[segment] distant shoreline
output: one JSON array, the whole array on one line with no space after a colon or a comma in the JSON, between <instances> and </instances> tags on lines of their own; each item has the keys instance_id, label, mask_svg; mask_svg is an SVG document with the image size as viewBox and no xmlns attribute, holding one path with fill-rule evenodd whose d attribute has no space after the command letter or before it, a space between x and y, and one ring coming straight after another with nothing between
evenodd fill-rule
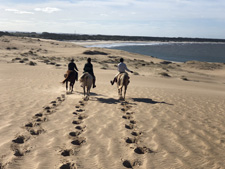
<instances>
[{"instance_id":1,"label":"distant shoreline","mask_svg":"<svg viewBox=\"0 0 225 169\"><path fill-rule=\"evenodd\" d=\"M176 42L225 42L225 39L220 39L202 38L198 38L178 37L157 37L137 36L131 36L111 35L98 35L78 34L73 34L57 33L41 32L43 33L29 32L6 32L0 31L0 36L5 36L3 35L9 36L28 37L35 38L50 39L63 41L76 40L92 40L97 41L95 40L112 41L148 41L167 42L173 41Z\"/></svg>"},{"instance_id":2,"label":"distant shoreline","mask_svg":"<svg viewBox=\"0 0 225 169\"><path fill-rule=\"evenodd\" d=\"M168 41L169 42L154 41L114 41L96 40L70 40L65 42L69 42L86 47L93 47L108 48L120 46L125 46L148 45L165 44L225 44L225 42L191 42L182 41L184 42Z\"/></svg>"}]
</instances>

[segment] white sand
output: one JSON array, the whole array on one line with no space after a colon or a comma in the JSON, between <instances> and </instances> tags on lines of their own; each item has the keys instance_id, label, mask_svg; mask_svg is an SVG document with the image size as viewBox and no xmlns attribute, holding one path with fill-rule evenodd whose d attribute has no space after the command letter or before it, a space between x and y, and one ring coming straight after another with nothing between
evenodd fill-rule
<instances>
[{"instance_id":1,"label":"white sand","mask_svg":"<svg viewBox=\"0 0 225 169\"><path fill-rule=\"evenodd\" d=\"M192 64L177 63L167 65L159 64L161 60L149 57L116 50L111 50L96 48L86 48L70 43L26 38L6 37L0 37L0 96L0 168L27 169L37 169L62 168L68 163L68 168L82 168L86 169L95 168L107 169L134 168L146 169L179 168L225 168L225 111L225 64L211 64L196 62ZM80 76L87 57L91 57L93 61L94 71L97 79L96 88L91 90L91 95L89 101L83 101L83 93L78 81L75 85L75 91L71 94L66 94L65 86L60 84L67 69L67 65L72 57L76 60ZM131 82L128 87L126 102L119 101L116 85L111 86L109 82L116 73L116 59L124 57L128 67L139 75L130 74ZM108 53L106 55L86 55L82 53L88 50L94 50ZM25 63L20 63L14 58L28 59ZM46 64L42 61L47 60L61 65ZM38 64L34 66L26 65L31 61ZM168 74L172 77L166 77L159 74L163 72Z\"/></svg>"}]
</instances>

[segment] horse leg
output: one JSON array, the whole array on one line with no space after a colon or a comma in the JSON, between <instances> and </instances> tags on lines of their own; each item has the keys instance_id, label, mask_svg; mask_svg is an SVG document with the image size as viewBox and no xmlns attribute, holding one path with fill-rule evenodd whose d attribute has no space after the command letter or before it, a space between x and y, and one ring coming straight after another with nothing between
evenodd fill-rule
<instances>
[{"instance_id":1,"label":"horse leg","mask_svg":"<svg viewBox=\"0 0 225 169\"><path fill-rule=\"evenodd\" d=\"M120 95L121 99L123 99L123 85L120 91Z\"/></svg>"},{"instance_id":2,"label":"horse leg","mask_svg":"<svg viewBox=\"0 0 225 169\"><path fill-rule=\"evenodd\" d=\"M125 99L126 91L127 89L127 85L125 85L124 90L124 101Z\"/></svg>"},{"instance_id":3,"label":"horse leg","mask_svg":"<svg viewBox=\"0 0 225 169\"><path fill-rule=\"evenodd\" d=\"M122 97L122 89L123 88L119 89L118 90L119 99L123 98Z\"/></svg>"},{"instance_id":4,"label":"horse leg","mask_svg":"<svg viewBox=\"0 0 225 169\"><path fill-rule=\"evenodd\" d=\"M72 94L73 91L73 82L70 82L70 90Z\"/></svg>"},{"instance_id":5,"label":"horse leg","mask_svg":"<svg viewBox=\"0 0 225 169\"><path fill-rule=\"evenodd\" d=\"M68 81L66 81L66 92L68 89Z\"/></svg>"},{"instance_id":6,"label":"horse leg","mask_svg":"<svg viewBox=\"0 0 225 169\"><path fill-rule=\"evenodd\" d=\"M90 94L90 90L91 86L88 86L87 89L87 96L91 95Z\"/></svg>"},{"instance_id":7,"label":"horse leg","mask_svg":"<svg viewBox=\"0 0 225 169\"><path fill-rule=\"evenodd\" d=\"M72 92L75 84L75 81L74 80L72 87Z\"/></svg>"},{"instance_id":8,"label":"horse leg","mask_svg":"<svg viewBox=\"0 0 225 169\"><path fill-rule=\"evenodd\" d=\"M84 97L86 93L85 92L85 87L83 83L83 85Z\"/></svg>"}]
</instances>

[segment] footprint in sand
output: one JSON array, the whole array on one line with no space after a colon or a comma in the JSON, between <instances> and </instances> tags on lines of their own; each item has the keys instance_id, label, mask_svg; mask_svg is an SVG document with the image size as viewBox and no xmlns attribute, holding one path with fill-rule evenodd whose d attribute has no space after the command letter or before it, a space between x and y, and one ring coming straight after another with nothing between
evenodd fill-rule
<instances>
[{"instance_id":1,"label":"footprint in sand","mask_svg":"<svg viewBox=\"0 0 225 169\"><path fill-rule=\"evenodd\" d=\"M26 150L19 146L17 145L19 144L11 144L11 148L14 153L15 156L20 157L26 155L24 154L29 152L29 150Z\"/></svg>"},{"instance_id":2,"label":"footprint in sand","mask_svg":"<svg viewBox=\"0 0 225 169\"><path fill-rule=\"evenodd\" d=\"M79 120L82 120L88 117L88 116L84 114L80 114L78 117Z\"/></svg>"},{"instance_id":3,"label":"footprint in sand","mask_svg":"<svg viewBox=\"0 0 225 169\"><path fill-rule=\"evenodd\" d=\"M72 113L75 115L79 115L79 113L75 112Z\"/></svg>"},{"instance_id":4,"label":"footprint in sand","mask_svg":"<svg viewBox=\"0 0 225 169\"><path fill-rule=\"evenodd\" d=\"M78 137L71 142L73 145L81 145L86 142L86 138L82 137Z\"/></svg>"},{"instance_id":5,"label":"footprint in sand","mask_svg":"<svg viewBox=\"0 0 225 169\"><path fill-rule=\"evenodd\" d=\"M78 136L83 132L79 131L75 131L77 132L71 132L70 131L69 136L73 138Z\"/></svg>"},{"instance_id":6,"label":"footprint in sand","mask_svg":"<svg viewBox=\"0 0 225 169\"><path fill-rule=\"evenodd\" d=\"M138 141L138 139L136 138L131 138L129 137L125 139L126 143L130 144L135 143L139 142Z\"/></svg>"},{"instance_id":7,"label":"footprint in sand","mask_svg":"<svg viewBox=\"0 0 225 169\"><path fill-rule=\"evenodd\" d=\"M80 106L85 106L85 104L84 103L80 103Z\"/></svg>"},{"instance_id":8,"label":"footprint in sand","mask_svg":"<svg viewBox=\"0 0 225 169\"><path fill-rule=\"evenodd\" d=\"M77 105L74 107L78 109L85 106L85 103L83 101L79 101L79 105Z\"/></svg>"},{"instance_id":9,"label":"footprint in sand","mask_svg":"<svg viewBox=\"0 0 225 169\"><path fill-rule=\"evenodd\" d=\"M63 150L61 153L62 156L69 156L74 155L74 151L71 149L65 149L67 150Z\"/></svg>"},{"instance_id":10,"label":"footprint in sand","mask_svg":"<svg viewBox=\"0 0 225 169\"><path fill-rule=\"evenodd\" d=\"M57 99L60 103L61 102L65 100L65 94L62 94L61 97L57 97Z\"/></svg>"},{"instance_id":11,"label":"footprint in sand","mask_svg":"<svg viewBox=\"0 0 225 169\"><path fill-rule=\"evenodd\" d=\"M44 110L50 110L52 108L50 106L46 106L45 108L44 106Z\"/></svg>"},{"instance_id":12,"label":"footprint in sand","mask_svg":"<svg viewBox=\"0 0 225 169\"><path fill-rule=\"evenodd\" d=\"M134 149L134 152L138 154L152 153L156 153L154 151L146 147L138 147Z\"/></svg>"},{"instance_id":13,"label":"footprint in sand","mask_svg":"<svg viewBox=\"0 0 225 169\"><path fill-rule=\"evenodd\" d=\"M53 113L53 110L51 110L51 107L47 106L45 108L44 106L44 110L48 113L50 114Z\"/></svg>"},{"instance_id":14,"label":"footprint in sand","mask_svg":"<svg viewBox=\"0 0 225 169\"><path fill-rule=\"evenodd\" d=\"M127 119L132 119L134 117L130 115L123 115L122 118Z\"/></svg>"},{"instance_id":15,"label":"footprint in sand","mask_svg":"<svg viewBox=\"0 0 225 169\"><path fill-rule=\"evenodd\" d=\"M31 135L39 135L45 131L42 129L32 129L29 131Z\"/></svg>"},{"instance_id":16,"label":"footprint in sand","mask_svg":"<svg viewBox=\"0 0 225 169\"><path fill-rule=\"evenodd\" d=\"M75 129L83 131L86 127L87 126L76 126Z\"/></svg>"},{"instance_id":17,"label":"footprint in sand","mask_svg":"<svg viewBox=\"0 0 225 169\"><path fill-rule=\"evenodd\" d=\"M18 144L22 144L29 139L29 138L22 135L21 135L17 137L17 138L13 140L11 141Z\"/></svg>"},{"instance_id":18,"label":"footprint in sand","mask_svg":"<svg viewBox=\"0 0 225 169\"><path fill-rule=\"evenodd\" d=\"M132 124L136 124L136 121L134 120L130 120L131 125Z\"/></svg>"},{"instance_id":19,"label":"footprint in sand","mask_svg":"<svg viewBox=\"0 0 225 169\"><path fill-rule=\"evenodd\" d=\"M53 108L54 107L58 106L57 101L51 101L50 104L52 104Z\"/></svg>"},{"instance_id":20,"label":"footprint in sand","mask_svg":"<svg viewBox=\"0 0 225 169\"><path fill-rule=\"evenodd\" d=\"M80 109L76 110L76 112L82 112L86 110L83 109Z\"/></svg>"},{"instance_id":21,"label":"footprint in sand","mask_svg":"<svg viewBox=\"0 0 225 169\"><path fill-rule=\"evenodd\" d=\"M29 128L34 127L34 124L31 122L28 123L24 125L26 126L24 127Z\"/></svg>"},{"instance_id":22,"label":"footprint in sand","mask_svg":"<svg viewBox=\"0 0 225 169\"><path fill-rule=\"evenodd\" d=\"M60 169L77 169L77 167L75 163L71 163L69 162L65 164L64 163L61 167L60 165Z\"/></svg>"},{"instance_id":23,"label":"footprint in sand","mask_svg":"<svg viewBox=\"0 0 225 169\"><path fill-rule=\"evenodd\" d=\"M61 97L57 97L57 99L59 102L62 101Z\"/></svg>"},{"instance_id":24,"label":"footprint in sand","mask_svg":"<svg viewBox=\"0 0 225 169\"><path fill-rule=\"evenodd\" d=\"M19 149L15 149L17 150L14 150L14 155L18 157L24 156L25 152Z\"/></svg>"},{"instance_id":25,"label":"footprint in sand","mask_svg":"<svg viewBox=\"0 0 225 169\"><path fill-rule=\"evenodd\" d=\"M37 118L36 121L39 122L43 122L47 121L47 118L45 117L41 118Z\"/></svg>"},{"instance_id":26,"label":"footprint in sand","mask_svg":"<svg viewBox=\"0 0 225 169\"><path fill-rule=\"evenodd\" d=\"M123 166L127 168L132 168L136 166L141 166L142 164L142 162L138 160L124 160L123 162Z\"/></svg>"},{"instance_id":27,"label":"footprint in sand","mask_svg":"<svg viewBox=\"0 0 225 169\"><path fill-rule=\"evenodd\" d=\"M81 124L82 122L82 120L75 120L71 123L76 124Z\"/></svg>"},{"instance_id":28,"label":"footprint in sand","mask_svg":"<svg viewBox=\"0 0 225 169\"><path fill-rule=\"evenodd\" d=\"M134 112L126 112L126 115L130 115L134 114Z\"/></svg>"},{"instance_id":29,"label":"footprint in sand","mask_svg":"<svg viewBox=\"0 0 225 169\"><path fill-rule=\"evenodd\" d=\"M134 136L138 136L142 135L142 132L134 131L133 131L130 133Z\"/></svg>"},{"instance_id":30,"label":"footprint in sand","mask_svg":"<svg viewBox=\"0 0 225 169\"><path fill-rule=\"evenodd\" d=\"M37 115L36 113L34 117L42 117L44 115L41 113L37 113Z\"/></svg>"},{"instance_id":31,"label":"footprint in sand","mask_svg":"<svg viewBox=\"0 0 225 169\"><path fill-rule=\"evenodd\" d=\"M125 128L130 129L134 129L135 125L134 127L134 124L125 124Z\"/></svg>"},{"instance_id":32,"label":"footprint in sand","mask_svg":"<svg viewBox=\"0 0 225 169\"><path fill-rule=\"evenodd\" d=\"M124 112L127 111L133 107L131 106L123 106L125 107L121 108L122 109L120 110Z\"/></svg>"}]
</instances>

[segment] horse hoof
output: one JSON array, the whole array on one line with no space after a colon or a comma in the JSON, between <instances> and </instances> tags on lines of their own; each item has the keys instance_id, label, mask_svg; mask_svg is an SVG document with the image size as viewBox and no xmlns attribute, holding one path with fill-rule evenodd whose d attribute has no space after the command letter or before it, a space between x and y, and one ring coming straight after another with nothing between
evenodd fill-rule
<instances>
[{"instance_id":1,"label":"horse hoof","mask_svg":"<svg viewBox=\"0 0 225 169\"><path fill-rule=\"evenodd\" d=\"M119 100L123 101L125 99L123 97L119 97Z\"/></svg>"},{"instance_id":2,"label":"horse hoof","mask_svg":"<svg viewBox=\"0 0 225 169\"><path fill-rule=\"evenodd\" d=\"M88 101L89 100L89 96L87 96L83 98L84 101Z\"/></svg>"}]
</instances>

